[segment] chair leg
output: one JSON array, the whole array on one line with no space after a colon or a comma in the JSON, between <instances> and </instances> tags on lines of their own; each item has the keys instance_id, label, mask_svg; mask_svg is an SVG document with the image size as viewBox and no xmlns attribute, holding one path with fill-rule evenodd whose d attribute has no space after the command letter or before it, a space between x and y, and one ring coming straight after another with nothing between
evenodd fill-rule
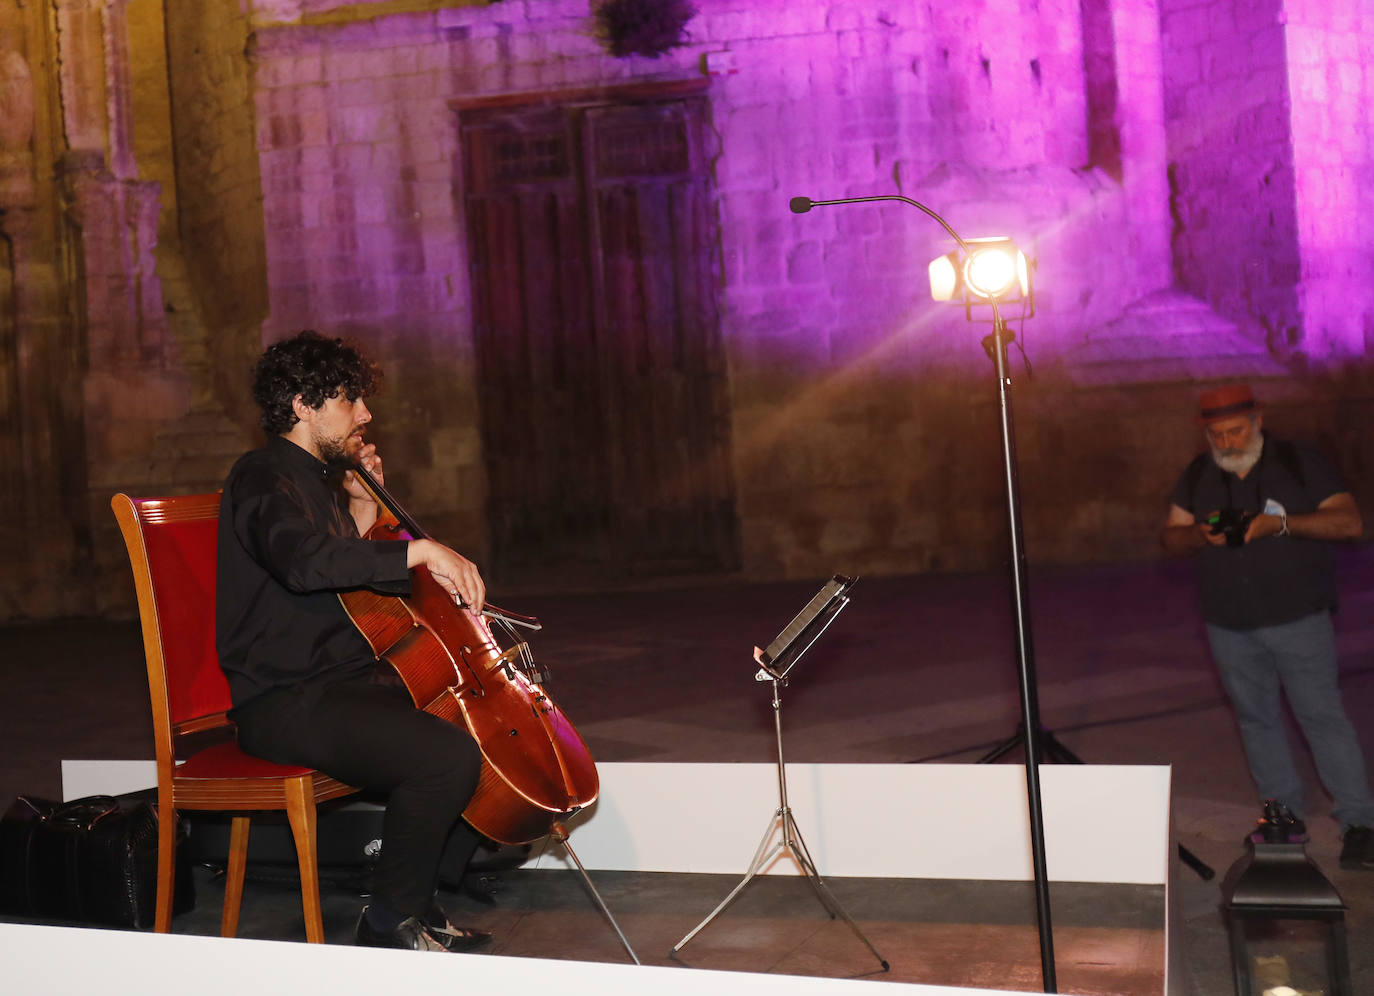
<instances>
[{"instance_id":1,"label":"chair leg","mask_svg":"<svg viewBox=\"0 0 1374 996\"><path fill-rule=\"evenodd\" d=\"M235 816L232 821L225 885L225 897L222 915L221 937L235 937L240 914L246 867L246 860L250 829L250 818L245 816Z\"/></svg>"},{"instance_id":2,"label":"chair leg","mask_svg":"<svg viewBox=\"0 0 1374 996\"><path fill-rule=\"evenodd\" d=\"M170 932L175 878L175 856L177 813L171 804L170 791L165 795L159 792L158 848L157 871L154 917L154 932L165 933Z\"/></svg>"},{"instance_id":3,"label":"chair leg","mask_svg":"<svg viewBox=\"0 0 1374 996\"><path fill-rule=\"evenodd\" d=\"M288 817L293 833L297 852L307 939L310 943L323 943L324 939L317 864L316 839L316 811L312 775L286 780L286 800Z\"/></svg>"}]
</instances>

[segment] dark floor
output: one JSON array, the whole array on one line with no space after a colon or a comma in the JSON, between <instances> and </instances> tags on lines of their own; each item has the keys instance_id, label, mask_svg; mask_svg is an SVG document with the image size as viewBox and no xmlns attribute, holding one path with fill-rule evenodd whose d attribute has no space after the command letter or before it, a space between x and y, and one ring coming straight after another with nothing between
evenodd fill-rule
<instances>
[{"instance_id":1,"label":"dark floor","mask_svg":"<svg viewBox=\"0 0 1374 996\"><path fill-rule=\"evenodd\" d=\"M1173 765L1175 821L1182 841L1220 874L1234 861L1257 812L1235 728L1205 655L1188 564L1175 562L1031 570L1032 618L1042 718L1064 743L1090 763ZM535 653L553 670L552 691L601 761L772 761L773 732L765 689L753 681L752 646L767 642L816 590L818 580L776 585L703 584L674 590L492 598L506 607L542 617ZM1019 711L1006 577L992 574L860 579L850 605L793 674L786 720L788 760L801 762L972 761L1013 732ZM0 674L9 692L0 703L0 801L21 793L59 797L61 758L126 759L151 756L148 710L139 633L135 623L72 622L0 629ZM1033 896L1027 884L838 879L834 891L894 969L873 977L951 985L1038 989L1040 977ZM842 922L831 922L800 880L767 879L759 882L678 956L688 966L869 978L877 963ZM1061 992L1157 992L1162 947L1160 894L1146 887L1060 885L1053 888L1056 960ZM455 917L495 929L494 953L620 961L623 951L574 878L559 871L504 873L494 906L452 895ZM670 948L734 885L730 877L641 875L594 873L642 961L665 964ZM1368 748L1374 708L1374 550L1359 549L1340 560L1343 607L1338 624L1347 707ZM1187 991L1210 996L1232 988L1216 886L1180 866L1174 880ZM1374 989L1374 873L1338 869L1339 839L1324 796L1313 790L1309 852L1346 898L1356 993ZM303 938L294 885L254 880L245 896L242 936ZM359 903L356 884L344 879L323 889L328 940L347 943ZM199 907L175 922L178 931L217 934L218 886L201 871ZM874 827L875 838L910 832L902 827Z\"/></svg>"}]
</instances>

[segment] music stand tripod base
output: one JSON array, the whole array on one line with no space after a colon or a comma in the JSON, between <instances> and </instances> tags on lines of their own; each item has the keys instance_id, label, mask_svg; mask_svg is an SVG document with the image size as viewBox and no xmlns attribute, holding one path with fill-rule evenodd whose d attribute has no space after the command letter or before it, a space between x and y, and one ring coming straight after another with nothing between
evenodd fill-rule
<instances>
[{"instance_id":1,"label":"music stand tripod base","mask_svg":"<svg viewBox=\"0 0 1374 996\"><path fill-rule=\"evenodd\" d=\"M786 675L848 602L846 593L854 580L837 574L764 652L755 647L754 662L760 666L754 680L771 682L777 753L778 806L771 816L745 875L725 898L672 948L670 957L675 956L700 932L728 907L758 875L783 855L790 856L804 875L831 919L842 918L887 972L890 966L835 897L821 877L807 848L788 801L782 741L780 687L786 683ZM776 828L780 831L780 840L769 849Z\"/></svg>"}]
</instances>

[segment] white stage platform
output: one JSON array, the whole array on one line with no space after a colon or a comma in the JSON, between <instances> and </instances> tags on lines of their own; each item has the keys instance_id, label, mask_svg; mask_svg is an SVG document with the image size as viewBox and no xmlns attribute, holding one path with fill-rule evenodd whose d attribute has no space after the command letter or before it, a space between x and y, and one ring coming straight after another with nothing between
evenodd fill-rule
<instances>
[{"instance_id":1,"label":"white stage platform","mask_svg":"<svg viewBox=\"0 0 1374 996\"><path fill-rule=\"evenodd\" d=\"M788 765L789 804L822 875L1015 881L1032 878L1024 767L1013 765L797 765ZM102 954L88 959L92 943L84 938L79 947L92 978L149 978L143 967L166 958L214 959L240 978L208 992L237 991L250 979L259 985L279 973L301 972L302 983L370 993L384 976L391 985L460 979L465 991L522 992L543 984L565 993L716 992L849 992L875 983L523 959L469 957L474 967L420 964L432 959L332 947L323 952L306 945L97 931ZM573 846L589 870L743 874L779 804L775 764L606 764L598 765L603 788L597 805L571 822ZM1043 765L1041 773L1048 872L1051 881L1164 885L1166 949L1170 949L1170 769L1158 766ZM18 967L25 992L43 992L47 977L68 991L86 983L71 978L65 929L0 926L0 943L10 967ZM154 778L151 762L64 761L64 797L121 793L148 788ZM559 846L537 848L530 862L542 868L571 868ZM934 996L993 992L882 982L884 986ZM769 873L797 874L796 866L783 859ZM247 945L231 953L222 944Z\"/></svg>"}]
</instances>

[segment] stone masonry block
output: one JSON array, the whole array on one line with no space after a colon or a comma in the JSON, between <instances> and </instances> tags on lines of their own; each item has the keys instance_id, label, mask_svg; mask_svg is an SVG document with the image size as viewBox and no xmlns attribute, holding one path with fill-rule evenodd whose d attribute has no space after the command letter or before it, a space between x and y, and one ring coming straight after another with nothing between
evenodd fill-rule
<instances>
[{"instance_id":1,"label":"stone masonry block","mask_svg":"<svg viewBox=\"0 0 1374 996\"><path fill-rule=\"evenodd\" d=\"M884 211L890 210L901 210L903 205L853 204L831 209L836 212L835 220L836 230L842 239L852 239L878 234L882 229Z\"/></svg>"},{"instance_id":2,"label":"stone masonry block","mask_svg":"<svg viewBox=\"0 0 1374 996\"><path fill-rule=\"evenodd\" d=\"M414 75L420 71L420 56L421 48L414 45L407 45L388 49L384 54L385 71L383 75L389 77Z\"/></svg>"},{"instance_id":3,"label":"stone masonry block","mask_svg":"<svg viewBox=\"0 0 1374 996\"><path fill-rule=\"evenodd\" d=\"M1286 70L1289 60L1286 39L1286 29L1283 25L1271 24L1257 29L1245 37L1243 45L1238 48L1251 69L1269 69Z\"/></svg>"},{"instance_id":4,"label":"stone masonry block","mask_svg":"<svg viewBox=\"0 0 1374 996\"><path fill-rule=\"evenodd\" d=\"M1330 97L1330 87L1325 74L1317 71L1294 74L1292 81L1294 103L1305 103L1318 106L1327 102Z\"/></svg>"},{"instance_id":5,"label":"stone masonry block","mask_svg":"<svg viewBox=\"0 0 1374 996\"><path fill-rule=\"evenodd\" d=\"M320 83L325 77L323 52L317 51L294 54L285 59L284 83L292 85Z\"/></svg>"},{"instance_id":6,"label":"stone masonry block","mask_svg":"<svg viewBox=\"0 0 1374 996\"><path fill-rule=\"evenodd\" d=\"M770 37L776 29L769 25L767 12L746 9L715 14L708 19L703 26L703 42L712 43L742 41Z\"/></svg>"},{"instance_id":7,"label":"stone masonry block","mask_svg":"<svg viewBox=\"0 0 1374 996\"><path fill-rule=\"evenodd\" d=\"M851 2L847 0L838 0L832 2L826 13L825 22L825 28L831 32L858 31L865 27L867 5Z\"/></svg>"},{"instance_id":8,"label":"stone masonry block","mask_svg":"<svg viewBox=\"0 0 1374 996\"><path fill-rule=\"evenodd\" d=\"M331 133L329 118L325 112L310 112L300 116L299 121L300 134L299 145L310 147L328 146L334 139Z\"/></svg>"},{"instance_id":9,"label":"stone masonry block","mask_svg":"<svg viewBox=\"0 0 1374 996\"><path fill-rule=\"evenodd\" d=\"M809 240L796 245L788 252L787 259L788 281L793 284L801 284L816 283L825 277L821 256L821 248L818 242Z\"/></svg>"},{"instance_id":10,"label":"stone masonry block","mask_svg":"<svg viewBox=\"0 0 1374 996\"><path fill-rule=\"evenodd\" d=\"M362 142L332 144L328 149L332 171L336 175L341 173L358 177L368 174L372 159L372 146Z\"/></svg>"},{"instance_id":11,"label":"stone masonry block","mask_svg":"<svg viewBox=\"0 0 1374 996\"><path fill-rule=\"evenodd\" d=\"M1161 20L1161 34L1167 47L1196 45L1210 39L1233 37L1237 31L1235 20L1230 11L1224 4L1210 3L1165 12Z\"/></svg>"},{"instance_id":12,"label":"stone masonry block","mask_svg":"<svg viewBox=\"0 0 1374 996\"><path fill-rule=\"evenodd\" d=\"M355 189L354 196L358 223L364 225L383 224L392 216L387 204L387 195L382 188L374 184L369 184Z\"/></svg>"}]
</instances>

